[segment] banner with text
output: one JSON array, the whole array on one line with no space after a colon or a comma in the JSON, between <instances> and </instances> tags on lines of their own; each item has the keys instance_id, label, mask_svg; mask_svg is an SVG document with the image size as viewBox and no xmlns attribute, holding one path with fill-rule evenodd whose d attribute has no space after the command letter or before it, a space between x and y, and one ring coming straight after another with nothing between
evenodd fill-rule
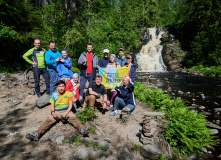
<instances>
[{"instance_id":1,"label":"banner with text","mask_svg":"<svg viewBox=\"0 0 221 160\"><path fill-rule=\"evenodd\" d=\"M116 68L99 68L99 74L102 78L102 83L105 87L107 89L111 89L115 88L116 85L118 85L124 76L128 75L129 69L128 67L116 67L118 68L114 67Z\"/></svg>"}]
</instances>

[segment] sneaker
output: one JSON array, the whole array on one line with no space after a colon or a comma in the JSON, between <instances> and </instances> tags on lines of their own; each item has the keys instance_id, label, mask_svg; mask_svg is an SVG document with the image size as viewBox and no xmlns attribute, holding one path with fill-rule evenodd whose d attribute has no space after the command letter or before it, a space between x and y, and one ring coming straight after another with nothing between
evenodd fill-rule
<instances>
[{"instance_id":1,"label":"sneaker","mask_svg":"<svg viewBox=\"0 0 221 160\"><path fill-rule=\"evenodd\" d=\"M122 113L120 114L125 115L129 115L130 113L130 108L123 108Z\"/></svg>"},{"instance_id":2,"label":"sneaker","mask_svg":"<svg viewBox=\"0 0 221 160\"><path fill-rule=\"evenodd\" d=\"M110 116L117 116L119 114L117 112L113 111L113 112L108 115Z\"/></svg>"},{"instance_id":3,"label":"sneaker","mask_svg":"<svg viewBox=\"0 0 221 160\"><path fill-rule=\"evenodd\" d=\"M80 131L83 137L84 137L88 136L89 132L84 128L83 127Z\"/></svg>"},{"instance_id":4,"label":"sneaker","mask_svg":"<svg viewBox=\"0 0 221 160\"><path fill-rule=\"evenodd\" d=\"M38 141L39 140L39 136L38 132L34 132L26 134L26 138L32 141Z\"/></svg>"},{"instance_id":5,"label":"sneaker","mask_svg":"<svg viewBox=\"0 0 221 160\"><path fill-rule=\"evenodd\" d=\"M110 109L109 107L110 111L113 111L114 110L113 105L110 105Z\"/></svg>"},{"instance_id":6,"label":"sneaker","mask_svg":"<svg viewBox=\"0 0 221 160\"><path fill-rule=\"evenodd\" d=\"M125 112L130 112L130 108L127 108L127 107L122 110Z\"/></svg>"}]
</instances>

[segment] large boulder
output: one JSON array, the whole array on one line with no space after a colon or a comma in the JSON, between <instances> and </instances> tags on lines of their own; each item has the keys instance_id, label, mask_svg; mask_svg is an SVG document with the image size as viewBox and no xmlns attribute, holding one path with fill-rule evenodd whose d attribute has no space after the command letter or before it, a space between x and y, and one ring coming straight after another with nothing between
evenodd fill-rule
<instances>
[{"instance_id":1,"label":"large boulder","mask_svg":"<svg viewBox=\"0 0 221 160\"><path fill-rule=\"evenodd\" d=\"M50 104L49 102L51 97L50 95L45 94L43 95L37 99L35 103L36 103L36 105L40 108L42 108Z\"/></svg>"}]
</instances>

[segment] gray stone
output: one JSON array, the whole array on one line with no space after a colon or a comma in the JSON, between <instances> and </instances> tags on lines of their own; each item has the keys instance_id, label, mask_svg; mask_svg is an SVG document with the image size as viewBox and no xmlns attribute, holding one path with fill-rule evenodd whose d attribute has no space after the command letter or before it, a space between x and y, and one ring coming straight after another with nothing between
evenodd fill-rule
<instances>
[{"instance_id":1,"label":"gray stone","mask_svg":"<svg viewBox=\"0 0 221 160\"><path fill-rule=\"evenodd\" d=\"M7 98L7 95L0 95L0 98Z\"/></svg>"},{"instance_id":2,"label":"gray stone","mask_svg":"<svg viewBox=\"0 0 221 160\"><path fill-rule=\"evenodd\" d=\"M161 151L158 146L154 143L152 144L154 145L147 145L143 147L142 147L141 151L141 155L145 158L152 159L150 160L154 159L152 160L158 159L160 154L161 154Z\"/></svg>"},{"instance_id":3,"label":"gray stone","mask_svg":"<svg viewBox=\"0 0 221 160\"><path fill-rule=\"evenodd\" d=\"M163 112L151 112L145 111L147 112L142 113L143 115L152 116L164 116L166 114Z\"/></svg>"},{"instance_id":4,"label":"gray stone","mask_svg":"<svg viewBox=\"0 0 221 160\"><path fill-rule=\"evenodd\" d=\"M108 142L105 141L95 140L91 138L87 137L81 137L81 141L80 139L81 143L91 143L93 140L93 143L103 147L105 149L103 150L108 150L109 146Z\"/></svg>"},{"instance_id":5,"label":"gray stone","mask_svg":"<svg viewBox=\"0 0 221 160\"><path fill-rule=\"evenodd\" d=\"M104 152L104 150L99 150L95 152L88 158L91 159L95 159L101 156Z\"/></svg>"},{"instance_id":6,"label":"gray stone","mask_svg":"<svg viewBox=\"0 0 221 160\"><path fill-rule=\"evenodd\" d=\"M190 156L189 159L192 160L198 160L198 157L194 154Z\"/></svg>"},{"instance_id":7,"label":"gray stone","mask_svg":"<svg viewBox=\"0 0 221 160\"><path fill-rule=\"evenodd\" d=\"M213 133L210 135L215 135L219 133L220 132L216 129L211 129L210 131Z\"/></svg>"},{"instance_id":8,"label":"gray stone","mask_svg":"<svg viewBox=\"0 0 221 160\"><path fill-rule=\"evenodd\" d=\"M121 146L117 148L118 157L116 158L119 160L137 160L135 158L127 146Z\"/></svg>"},{"instance_id":9,"label":"gray stone","mask_svg":"<svg viewBox=\"0 0 221 160\"><path fill-rule=\"evenodd\" d=\"M58 144L62 144L63 139L64 141L64 137L63 133L59 132L61 131L55 130L51 132L49 138L49 140L50 138L52 142L53 140L53 142Z\"/></svg>"},{"instance_id":10,"label":"gray stone","mask_svg":"<svg viewBox=\"0 0 221 160\"><path fill-rule=\"evenodd\" d=\"M221 111L221 108L216 108L213 110L217 111Z\"/></svg>"},{"instance_id":11,"label":"gray stone","mask_svg":"<svg viewBox=\"0 0 221 160\"><path fill-rule=\"evenodd\" d=\"M6 76L4 75L1 76L1 81L5 81Z\"/></svg>"},{"instance_id":12,"label":"gray stone","mask_svg":"<svg viewBox=\"0 0 221 160\"><path fill-rule=\"evenodd\" d=\"M21 84L25 85L29 85L27 84L30 82L26 81Z\"/></svg>"},{"instance_id":13,"label":"gray stone","mask_svg":"<svg viewBox=\"0 0 221 160\"><path fill-rule=\"evenodd\" d=\"M210 122L207 122L207 126L211 128L217 129L221 130L221 127L217 125Z\"/></svg>"},{"instance_id":14,"label":"gray stone","mask_svg":"<svg viewBox=\"0 0 221 160\"><path fill-rule=\"evenodd\" d=\"M114 138L104 138L103 140L107 141L109 143L115 143L116 141L116 139Z\"/></svg>"},{"instance_id":15,"label":"gray stone","mask_svg":"<svg viewBox=\"0 0 221 160\"><path fill-rule=\"evenodd\" d=\"M62 134L60 137L59 135L56 139L56 143L58 144L62 144L63 140L64 140L64 136Z\"/></svg>"},{"instance_id":16,"label":"gray stone","mask_svg":"<svg viewBox=\"0 0 221 160\"><path fill-rule=\"evenodd\" d=\"M202 110L206 108L204 106L200 106L202 107L200 107L198 108Z\"/></svg>"},{"instance_id":17,"label":"gray stone","mask_svg":"<svg viewBox=\"0 0 221 160\"><path fill-rule=\"evenodd\" d=\"M51 96L50 95L44 94L44 95L38 98L35 103L36 103L36 104L39 108L46 107L44 106L51 104L49 103Z\"/></svg>"},{"instance_id":18,"label":"gray stone","mask_svg":"<svg viewBox=\"0 0 221 160\"><path fill-rule=\"evenodd\" d=\"M89 159L89 158L92 154L94 151L92 148L88 147L87 148L83 148L78 150L79 151L74 152L73 157L70 159L74 160L79 159L77 160L82 160Z\"/></svg>"}]
</instances>

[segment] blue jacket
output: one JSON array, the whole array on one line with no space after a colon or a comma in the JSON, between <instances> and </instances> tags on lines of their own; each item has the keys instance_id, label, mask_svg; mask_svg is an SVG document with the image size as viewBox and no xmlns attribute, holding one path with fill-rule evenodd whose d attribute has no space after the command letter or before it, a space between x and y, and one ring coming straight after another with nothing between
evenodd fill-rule
<instances>
[{"instance_id":1,"label":"blue jacket","mask_svg":"<svg viewBox=\"0 0 221 160\"><path fill-rule=\"evenodd\" d=\"M47 65L47 70L50 71L56 71L57 62L56 61L57 58L62 57L61 53L60 52L55 50L55 51L48 50L45 55L45 60L48 66Z\"/></svg>"},{"instance_id":2,"label":"blue jacket","mask_svg":"<svg viewBox=\"0 0 221 160\"><path fill-rule=\"evenodd\" d=\"M123 67L125 66L126 60L125 56L122 57L124 58L118 57L115 59L115 62L119 62L120 66Z\"/></svg>"},{"instance_id":3,"label":"blue jacket","mask_svg":"<svg viewBox=\"0 0 221 160\"><path fill-rule=\"evenodd\" d=\"M135 99L133 91L134 91L134 84L131 83L130 82L126 88L123 86L116 86L115 89L117 92L119 97L123 99L126 105L129 104L136 105Z\"/></svg>"},{"instance_id":4,"label":"blue jacket","mask_svg":"<svg viewBox=\"0 0 221 160\"><path fill-rule=\"evenodd\" d=\"M65 61L64 59L64 62L59 61L57 65L57 69L56 67L58 74L58 80L59 80L63 77L72 79L73 73L71 69L72 65L72 61L70 59L66 59Z\"/></svg>"},{"instance_id":5,"label":"blue jacket","mask_svg":"<svg viewBox=\"0 0 221 160\"><path fill-rule=\"evenodd\" d=\"M98 61L98 65L101 67L105 68L109 62L110 60L110 58L107 58L107 59L103 57L104 58L102 58Z\"/></svg>"},{"instance_id":6,"label":"blue jacket","mask_svg":"<svg viewBox=\"0 0 221 160\"><path fill-rule=\"evenodd\" d=\"M135 79L136 69L135 68L136 64L131 64L130 69L129 77L131 78L133 83L135 83ZM124 65L127 66L127 63Z\"/></svg>"}]
</instances>

